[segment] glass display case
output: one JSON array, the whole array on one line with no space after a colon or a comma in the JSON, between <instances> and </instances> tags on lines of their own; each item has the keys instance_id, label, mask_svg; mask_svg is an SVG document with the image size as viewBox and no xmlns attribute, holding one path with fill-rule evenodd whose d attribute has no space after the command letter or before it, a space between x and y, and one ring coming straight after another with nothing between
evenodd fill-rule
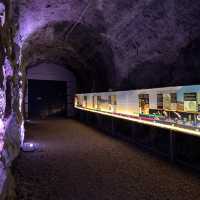
<instances>
[{"instance_id":1,"label":"glass display case","mask_svg":"<svg viewBox=\"0 0 200 200\"><path fill-rule=\"evenodd\" d=\"M151 89L135 90L123 91L111 92L99 93L77 94L75 98L75 106L77 109L81 109L101 114L123 119L154 126L190 134L200 135L200 85L192 85L190 86L182 86L159 88Z\"/></svg>"}]
</instances>

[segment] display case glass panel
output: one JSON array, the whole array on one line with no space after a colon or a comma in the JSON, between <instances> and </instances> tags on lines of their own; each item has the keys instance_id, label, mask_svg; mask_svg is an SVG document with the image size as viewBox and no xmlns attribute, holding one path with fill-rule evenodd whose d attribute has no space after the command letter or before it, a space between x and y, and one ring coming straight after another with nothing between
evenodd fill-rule
<instances>
[{"instance_id":1,"label":"display case glass panel","mask_svg":"<svg viewBox=\"0 0 200 200\"><path fill-rule=\"evenodd\" d=\"M186 133L200 136L200 85L193 85L191 86L182 86L161 88L149 89L138 90L122 91L113 92L97 93L81 94L77 94L75 98L75 106L76 108L98 113L104 115L106 115L144 124L158 127Z\"/></svg>"}]
</instances>

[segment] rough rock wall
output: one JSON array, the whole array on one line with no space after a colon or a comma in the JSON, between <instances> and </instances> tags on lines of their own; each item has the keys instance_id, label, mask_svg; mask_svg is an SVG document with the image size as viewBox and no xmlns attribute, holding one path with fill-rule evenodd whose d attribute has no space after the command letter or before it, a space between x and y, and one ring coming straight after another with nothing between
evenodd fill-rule
<instances>
[{"instance_id":1,"label":"rough rock wall","mask_svg":"<svg viewBox=\"0 0 200 200\"><path fill-rule=\"evenodd\" d=\"M120 88L125 89L151 87L170 85L198 83L200 78L193 74L198 72L192 64L193 60L188 58L190 64L190 71L194 73L189 73L185 66L184 61L181 56L183 50L188 49L197 38L200 38L200 2L195 0L190 1L186 0L181 1L177 0L169 0L163 1L157 0L123 1L119 0L113 1L103 0L103 9L102 11L107 24L107 36L113 43L113 50L115 57L115 64L121 81Z\"/></svg>"},{"instance_id":2,"label":"rough rock wall","mask_svg":"<svg viewBox=\"0 0 200 200\"><path fill-rule=\"evenodd\" d=\"M23 47L23 66L29 66L38 64L42 62L51 62L56 64L60 64L66 66L69 70L73 71L76 76L78 82L78 86L82 88L82 90L85 88L89 90L95 89L104 91L113 82L112 77L110 74L114 74L112 59L112 51L109 45L105 39L103 39L97 31L91 27L79 24L74 30L72 35L68 39L68 27L70 24L66 22L58 22L54 23L51 23L41 29L39 29L24 42Z\"/></svg>"},{"instance_id":3,"label":"rough rock wall","mask_svg":"<svg viewBox=\"0 0 200 200\"><path fill-rule=\"evenodd\" d=\"M33 0L29 1L21 0L13 0L15 3L15 15L18 20L18 31L16 35L16 42L23 44L23 62L26 67L44 62L51 62L64 65L69 69L73 71L77 77L79 91L104 91L114 85L115 74L112 51L111 46L105 37L100 34L105 33L104 20L97 4L97 1L90 1L86 0L82 1L77 0L73 1L64 0L60 1L50 0L43 1Z\"/></svg>"},{"instance_id":4,"label":"rough rock wall","mask_svg":"<svg viewBox=\"0 0 200 200\"><path fill-rule=\"evenodd\" d=\"M191 48L195 42L200 36L200 1L194 0L168 0L164 1L156 0L119 0L111 1L107 0L81 1L70 1L66 0L58 1L51 0L41 1L33 0L29 1L23 0L12 0L16 3L15 18L19 20L19 28L17 34L17 38L23 41L32 41L26 49L31 49L34 43L40 43L40 50L43 43L45 48L43 49L47 55L49 50L49 58L55 53L46 48L49 42L42 43L44 37L34 37L45 27L53 23L58 23L57 30L61 33L69 34L69 40L74 37L78 44L82 44L78 48L73 47L78 55L87 64L95 68L96 73L92 72L93 79L97 78L101 67L103 71L108 71L110 79L114 79L115 83L108 86L117 89L124 89L143 88L172 85L189 84L198 83L200 78L193 74L200 72L192 65L190 65L190 73L185 64L185 59L193 61L183 53L186 49ZM65 62L67 67L71 65L77 65L81 74L84 67L83 63L77 63L73 61L78 59L70 59L71 52L63 53L67 50L63 46L63 44L53 42L62 57L69 58L67 62ZM97 32L102 41L106 41L107 45L101 45L97 48L98 44L94 42L88 44L90 37L84 37L83 34L90 34L80 27L86 27ZM51 42L55 37L57 33L53 34L52 29L49 28L47 39ZM36 60L40 60L42 56L37 56L37 51L32 49L31 54ZM89 57L83 52L96 52ZM76 35L84 40L77 40ZM68 24L60 24L64 21L68 22ZM67 44L68 40L62 42ZM83 77L78 77L81 78L86 82ZM87 86L93 84L90 82ZM77 22L78 26L74 26ZM98 69L94 67L98 65ZM86 61L83 59L87 57Z\"/></svg>"},{"instance_id":5,"label":"rough rock wall","mask_svg":"<svg viewBox=\"0 0 200 200\"><path fill-rule=\"evenodd\" d=\"M11 5L9 0L0 1L0 66L0 199L8 198L9 199L13 199L15 195L14 194L14 183L9 169L13 161L19 153L20 147L23 142L24 127L23 126L22 104L23 96L22 92L24 83L23 73L20 67L20 60L16 55L18 54L16 46L13 41L15 29L12 27L11 14L12 10L10 6Z\"/></svg>"}]
</instances>

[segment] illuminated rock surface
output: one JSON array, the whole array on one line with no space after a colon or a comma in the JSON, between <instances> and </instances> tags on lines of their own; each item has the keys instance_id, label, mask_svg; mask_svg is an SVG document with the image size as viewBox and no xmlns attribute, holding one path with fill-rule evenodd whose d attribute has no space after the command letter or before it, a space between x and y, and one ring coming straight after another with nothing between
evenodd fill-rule
<instances>
[{"instance_id":1,"label":"illuminated rock surface","mask_svg":"<svg viewBox=\"0 0 200 200\"><path fill-rule=\"evenodd\" d=\"M0 130L0 199L8 198L9 200L13 199L15 195L13 178L10 172L10 167L12 162L16 157L19 154L21 142L21 131L23 125L22 106L20 103L22 98L19 95L24 83L22 79L23 79L24 73L22 76L18 76L18 72L20 71L19 60L17 53L16 45L13 41L14 35L14 30L12 27L12 11L9 6L10 5L9 1L1 1L0 4L0 68Z\"/></svg>"},{"instance_id":2,"label":"illuminated rock surface","mask_svg":"<svg viewBox=\"0 0 200 200\"><path fill-rule=\"evenodd\" d=\"M200 2L195 0L189 1L168 0L164 1L154 0L127 1L117 0L113 2L106 0L84 1L71 1L65 0L56 2L52 0L40 2L36 0L29 1L23 0L17 0L16 19L19 15L19 33L26 44L24 48L25 55L24 59L26 64L32 64L56 57L55 62L63 62L77 72L80 78L80 82L88 82L79 74L86 74L93 77L95 83L91 89L91 83L87 83L86 87L89 91L95 87L100 90L111 87L130 88L152 87L172 85L181 85L199 82L199 67L199 63L200 9ZM104 83L102 86L98 84L98 78L104 76ZM76 70L72 68L76 66Z\"/></svg>"}]
</instances>

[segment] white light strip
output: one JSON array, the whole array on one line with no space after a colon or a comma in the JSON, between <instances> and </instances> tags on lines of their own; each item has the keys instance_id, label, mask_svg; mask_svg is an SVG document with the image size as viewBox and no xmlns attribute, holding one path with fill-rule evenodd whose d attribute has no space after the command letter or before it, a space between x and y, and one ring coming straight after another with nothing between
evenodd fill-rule
<instances>
[{"instance_id":1,"label":"white light strip","mask_svg":"<svg viewBox=\"0 0 200 200\"><path fill-rule=\"evenodd\" d=\"M162 124L161 123L157 121L158 122L152 122L144 120L122 116L115 114L107 113L99 111L87 109L88 108L82 108L75 106L76 109L82 110L94 113L97 113L103 115L117 118L126 120L135 122L156 127L161 128L168 129L172 131L182 132L183 133L191 135L198 136L200 137L200 131L197 131L184 128L178 127L172 125Z\"/></svg>"}]
</instances>

